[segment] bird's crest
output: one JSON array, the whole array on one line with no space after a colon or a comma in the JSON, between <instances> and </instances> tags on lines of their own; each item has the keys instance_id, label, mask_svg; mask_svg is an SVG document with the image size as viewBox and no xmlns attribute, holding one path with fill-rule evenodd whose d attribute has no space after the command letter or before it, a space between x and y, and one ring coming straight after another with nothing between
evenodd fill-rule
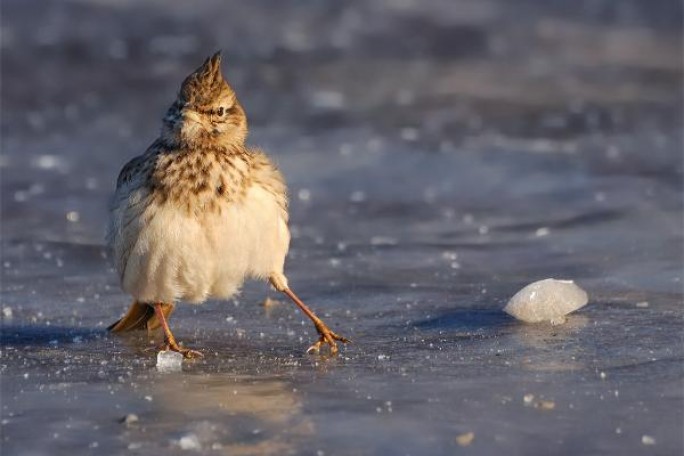
<instances>
[{"instance_id":1,"label":"bird's crest","mask_svg":"<svg viewBox=\"0 0 684 456\"><path fill-rule=\"evenodd\" d=\"M180 94L181 97L184 102L195 105L207 105L218 98L234 93L224 78L221 71L221 54L219 50L212 56L206 59L204 63L186 78L182 84Z\"/></svg>"}]
</instances>

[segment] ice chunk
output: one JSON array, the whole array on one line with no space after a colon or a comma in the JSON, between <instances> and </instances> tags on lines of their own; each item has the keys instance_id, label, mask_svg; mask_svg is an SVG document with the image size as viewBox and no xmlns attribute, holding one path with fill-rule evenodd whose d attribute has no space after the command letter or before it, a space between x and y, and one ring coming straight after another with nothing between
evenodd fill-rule
<instances>
[{"instance_id":1,"label":"ice chunk","mask_svg":"<svg viewBox=\"0 0 684 456\"><path fill-rule=\"evenodd\" d=\"M651 436L647 435L643 435L642 438L642 444L647 445L653 445L656 443L655 439Z\"/></svg>"},{"instance_id":2,"label":"ice chunk","mask_svg":"<svg viewBox=\"0 0 684 456\"><path fill-rule=\"evenodd\" d=\"M156 366L159 371L168 372L176 372L180 371L182 367L183 355L180 353L173 351L168 350L158 352Z\"/></svg>"},{"instance_id":3,"label":"ice chunk","mask_svg":"<svg viewBox=\"0 0 684 456\"><path fill-rule=\"evenodd\" d=\"M303 188L298 191L298 196L299 200L304 201L309 201L311 198L311 192L309 189Z\"/></svg>"},{"instance_id":4,"label":"ice chunk","mask_svg":"<svg viewBox=\"0 0 684 456\"><path fill-rule=\"evenodd\" d=\"M542 410L554 410L556 405L554 401L548 400L541 400L535 404L535 407L538 408Z\"/></svg>"},{"instance_id":5,"label":"ice chunk","mask_svg":"<svg viewBox=\"0 0 684 456\"><path fill-rule=\"evenodd\" d=\"M530 323L534 323L547 321L553 324L561 324L565 322L565 316L570 313L586 305L588 301L587 293L570 280L545 279L528 285L513 296L504 309L505 312L522 321Z\"/></svg>"},{"instance_id":6,"label":"ice chunk","mask_svg":"<svg viewBox=\"0 0 684 456\"><path fill-rule=\"evenodd\" d=\"M546 227L541 227L537 229L535 233L535 236L540 237L548 236L550 233L550 228Z\"/></svg>"},{"instance_id":7,"label":"ice chunk","mask_svg":"<svg viewBox=\"0 0 684 456\"><path fill-rule=\"evenodd\" d=\"M198 451L202 449L200 441L197 435L193 433L191 433L183 436L178 440L178 444L182 450L187 450Z\"/></svg>"},{"instance_id":8,"label":"ice chunk","mask_svg":"<svg viewBox=\"0 0 684 456\"><path fill-rule=\"evenodd\" d=\"M138 423L139 421L139 417L135 414L130 413L132 414L128 414L119 420L119 421L127 426L130 426Z\"/></svg>"},{"instance_id":9,"label":"ice chunk","mask_svg":"<svg viewBox=\"0 0 684 456\"><path fill-rule=\"evenodd\" d=\"M458 435L456 438L456 441L458 445L463 447L468 446L473 442L475 437L475 433L473 432L469 432Z\"/></svg>"}]
</instances>

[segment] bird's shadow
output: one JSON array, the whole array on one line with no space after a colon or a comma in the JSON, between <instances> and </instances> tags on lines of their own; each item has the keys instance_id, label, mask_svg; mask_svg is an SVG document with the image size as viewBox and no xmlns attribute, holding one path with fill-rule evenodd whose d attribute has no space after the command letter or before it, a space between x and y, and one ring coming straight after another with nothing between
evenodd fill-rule
<instances>
[{"instance_id":1,"label":"bird's shadow","mask_svg":"<svg viewBox=\"0 0 684 456\"><path fill-rule=\"evenodd\" d=\"M443 330L447 330L451 332L461 332L468 333L486 330L499 330L510 326L513 321L510 317L498 309L456 309L443 312L439 315L413 322L416 328L428 331Z\"/></svg>"}]
</instances>

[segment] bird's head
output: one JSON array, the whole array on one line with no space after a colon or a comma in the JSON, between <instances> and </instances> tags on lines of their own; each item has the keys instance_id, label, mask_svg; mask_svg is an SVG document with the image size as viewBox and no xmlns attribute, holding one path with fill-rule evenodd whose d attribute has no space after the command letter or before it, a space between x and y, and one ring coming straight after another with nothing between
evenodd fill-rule
<instances>
[{"instance_id":1,"label":"bird's head","mask_svg":"<svg viewBox=\"0 0 684 456\"><path fill-rule=\"evenodd\" d=\"M233 90L223 77L221 70L221 60L220 51L205 60L203 64L183 81L180 91L176 100L169 109L163 121L163 135L178 142L193 145L210 142L226 145L243 145L247 134L247 122L244 110L239 103Z\"/></svg>"}]
</instances>

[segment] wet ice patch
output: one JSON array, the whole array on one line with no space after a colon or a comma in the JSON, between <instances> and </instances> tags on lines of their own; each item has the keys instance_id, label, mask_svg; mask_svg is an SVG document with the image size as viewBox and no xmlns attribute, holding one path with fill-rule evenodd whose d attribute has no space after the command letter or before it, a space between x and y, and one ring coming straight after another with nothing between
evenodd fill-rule
<instances>
[{"instance_id":1,"label":"wet ice patch","mask_svg":"<svg viewBox=\"0 0 684 456\"><path fill-rule=\"evenodd\" d=\"M564 324L566 315L586 305L588 301L587 293L570 280L545 279L528 285L515 294L504 308L505 312L519 320L529 323L548 322L552 324Z\"/></svg>"},{"instance_id":2,"label":"wet ice patch","mask_svg":"<svg viewBox=\"0 0 684 456\"><path fill-rule=\"evenodd\" d=\"M177 372L181 371L182 367L183 355L177 352L168 350L158 352L157 357L156 367L158 371L165 372Z\"/></svg>"}]
</instances>

